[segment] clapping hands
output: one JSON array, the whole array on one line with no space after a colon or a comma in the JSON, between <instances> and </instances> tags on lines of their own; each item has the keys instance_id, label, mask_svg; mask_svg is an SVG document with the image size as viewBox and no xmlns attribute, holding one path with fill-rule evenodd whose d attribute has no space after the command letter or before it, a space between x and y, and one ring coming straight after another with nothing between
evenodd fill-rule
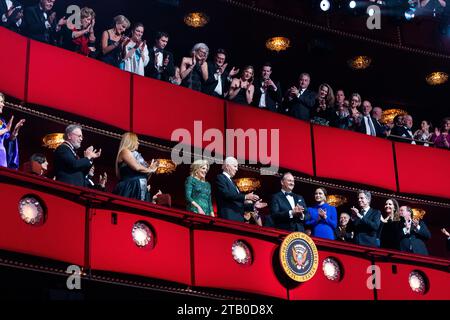
<instances>
[{"instance_id":1,"label":"clapping hands","mask_svg":"<svg viewBox=\"0 0 450 320\"><path fill-rule=\"evenodd\" d=\"M100 149L97 151L93 146L89 146L84 152L84 156L90 160L93 159L95 159L101 156L101 149Z\"/></svg>"}]
</instances>

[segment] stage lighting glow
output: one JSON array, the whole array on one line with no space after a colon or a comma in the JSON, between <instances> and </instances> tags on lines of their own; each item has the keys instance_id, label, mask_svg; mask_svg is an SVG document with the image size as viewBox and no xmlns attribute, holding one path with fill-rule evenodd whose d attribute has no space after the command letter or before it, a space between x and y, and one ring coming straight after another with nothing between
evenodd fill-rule
<instances>
[{"instance_id":1,"label":"stage lighting glow","mask_svg":"<svg viewBox=\"0 0 450 320\"><path fill-rule=\"evenodd\" d=\"M356 1L351 1L349 2L349 6L352 10L353 9L356 7Z\"/></svg>"},{"instance_id":2,"label":"stage lighting glow","mask_svg":"<svg viewBox=\"0 0 450 320\"><path fill-rule=\"evenodd\" d=\"M406 20L412 20L415 16L415 8L409 8L409 9L405 11L404 15Z\"/></svg>"},{"instance_id":3,"label":"stage lighting glow","mask_svg":"<svg viewBox=\"0 0 450 320\"><path fill-rule=\"evenodd\" d=\"M330 1L326 0L322 0L320 3L320 7L322 11L327 11L329 10L331 5L330 6Z\"/></svg>"}]
</instances>

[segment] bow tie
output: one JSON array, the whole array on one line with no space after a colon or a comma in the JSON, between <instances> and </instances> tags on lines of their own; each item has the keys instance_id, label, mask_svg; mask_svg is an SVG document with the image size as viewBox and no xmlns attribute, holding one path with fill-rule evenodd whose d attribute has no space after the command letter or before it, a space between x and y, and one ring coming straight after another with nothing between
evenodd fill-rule
<instances>
[{"instance_id":1,"label":"bow tie","mask_svg":"<svg viewBox=\"0 0 450 320\"><path fill-rule=\"evenodd\" d=\"M285 192L285 196L287 197L288 196L292 196L292 198L294 194L291 192Z\"/></svg>"},{"instance_id":2,"label":"bow tie","mask_svg":"<svg viewBox=\"0 0 450 320\"><path fill-rule=\"evenodd\" d=\"M164 51L162 49L158 48L157 48L154 50L155 54L157 53L161 53Z\"/></svg>"}]
</instances>

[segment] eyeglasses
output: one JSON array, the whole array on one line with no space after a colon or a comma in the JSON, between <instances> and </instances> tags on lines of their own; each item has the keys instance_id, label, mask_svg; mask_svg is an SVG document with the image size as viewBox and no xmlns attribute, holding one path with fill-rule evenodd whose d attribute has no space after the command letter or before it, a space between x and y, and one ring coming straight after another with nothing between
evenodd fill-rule
<instances>
[{"instance_id":1,"label":"eyeglasses","mask_svg":"<svg viewBox=\"0 0 450 320\"><path fill-rule=\"evenodd\" d=\"M83 135L81 134L77 134L73 132L70 134L74 135L79 138L83 138Z\"/></svg>"}]
</instances>

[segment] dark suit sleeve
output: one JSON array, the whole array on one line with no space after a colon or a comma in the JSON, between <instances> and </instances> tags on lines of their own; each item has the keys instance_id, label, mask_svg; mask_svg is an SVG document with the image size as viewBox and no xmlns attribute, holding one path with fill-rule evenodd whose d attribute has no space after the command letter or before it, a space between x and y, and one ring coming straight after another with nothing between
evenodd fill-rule
<instances>
[{"instance_id":1,"label":"dark suit sleeve","mask_svg":"<svg viewBox=\"0 0 450 320\"><path fill-rule=\"evenodd\" d=\"M75 159L73 155L70 150L66 147L59 147L55 152L55 156L59 158L64 164L64 165L77 171L81 171L83 172L88 170L92 166L92 162L87 158Z\"/></svg>"},{"instance_id":2,"label":"dark suit sleeve","mask_svg":"<svg viewBox=\"0 0 450 320\"><path fill-rule=\"evenodd\" d=\"M369 215L368 213L361 219L355 221L355 225L365 225L367 226L374 231L377 232L379 228L380 222L381 224L380 218L381 214L379 210L372 209L373 213Z\"/></svg>"},{"instance_id":3,"label":"dark suit sleeve","mask_svg":"<svg viewBox=\"0 0 450 320\"><path fill-rule=\"evenodd\" d=\"M314 92L310 91L309 93L310 94L304 97L302 96L301 95L299 100L302 100L304 105L309 109L312 110L315 104L316 99L316 95Z\"/></svg>"},{"instance_id":4,"label":"dark suit sleeve","mask_svg":"<svg viewBox=\"0 0 450 320\"><path fill-rule=\"evenodd\" d=\"M276 194L272 196L272 197L270 205L270 209L271 215L273 219L276 223L287 223L290 221L289 210L282 210L280 206L279 196Z\"/></svg>"},{"instance_id":5,"label":"dark suit sleeve","mask_svg":"<svg viewBox=\"0 0 450 320\"><path fill-rule=\"evenodd\" d=\"M230 201L240 201L244 202L245 200L245 195L241 193L232 192L231 193L227 187L227 181L224 180L227 179L224 175L219 175L217 178L216 183L218 196L219 196L225 200Z\"/></svg>"},{"instance_id":6,"label":"dark suit sleeve","mask_svg":"<svg viewBox=\"0 0 450 320\"><path fill-rule=\"evenodd\" d=\"M431 238L431 234L426 225L423 221L420 221L419 226L420 226L420 230L413 229L413 231L417 236L423 240L427 240Z\"/></svg>"},{"instance_id":7,"label":"dark suit sleeve","mask_svg":"<svg viewBox=\"0 0 450 320\"><path fill-rule=\"evenodd\" d=\"M276 101L279 105L281 104L282 100L282 91L281 87L280 82L275 83L275 84L277 88L276 92L271 86L269 89L269 95L271 96L272 100Z\"/></svg>"}]
</instances>

